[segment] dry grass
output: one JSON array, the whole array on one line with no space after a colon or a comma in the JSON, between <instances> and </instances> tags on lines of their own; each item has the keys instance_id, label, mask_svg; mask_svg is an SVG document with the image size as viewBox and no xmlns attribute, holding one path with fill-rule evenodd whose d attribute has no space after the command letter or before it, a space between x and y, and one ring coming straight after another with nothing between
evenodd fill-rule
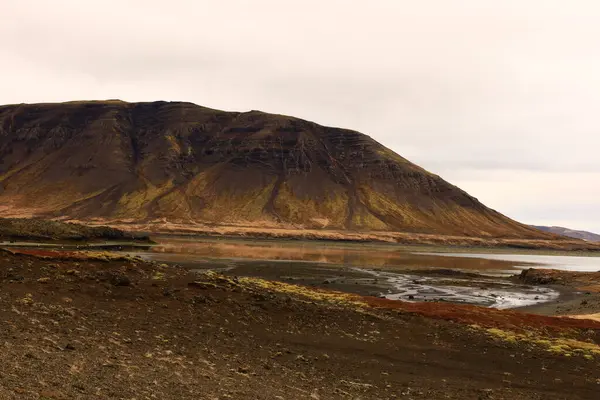
<instances>
[{"instance_id":1,"label":"dry grass","mask_svg":"<svg viewBox=\"0 0 600 400\"><path fill-rule=\"evenodd\" d=\"M103 262L114 261L139 261L138 258L128 256L106 251L61 251L29 248L17 249L4 249L0 248L0 251L4 251L14 255L20 255L18 254L28 255L44 259L71 260L105 261Z\"/></svg>"},{"instance_id":2,"label":"dry grass","mask_svg":"<svg viewBox=\"0 0 600 400\"><path fill-rule=\"evenodd\" d=\"M576 356L581 356L589 360L593 359L600 356L600 346L594 342L583 341L578 339L565 337L552 337L544 334L538 331L531 331L524 333L517 333L512 331L495 328L489 328L484 331L494 338L510 344L524 344L541 348L553 353L562 355L567 357ZM483 329L475 324L472 328L479 329Z\"/></svg>"},{"instance_id":3,"label":"dry grass","mask_svg":"<svg viewBox=\"0 0 600 400\"><path fill-rule=\"evenodd\" d=\"M270 221L257 222L252 226L247 226L242 223L238 225L231 223L227 225L210 226L193 222L185 223L176 223L157 220L142 224L136 223L128 223L118 220L95 220L90 223L109 225L123 230L173 234L245 237L280 239L315 240L350 242L356 242L393 243L411 245L449 246L491 248L532 249L563 251L595 251L600 252L600 244L588 243L577 240L516 239L502 238L489 238L416 233L387 231L370 231L366 232L337 230L301 229L291 226L283 228L274 226Z\"/></svg>"},{"instance_id":4,"label":"dry grass","mask_svg":"<svg viewBox=\"0 0 600 400\"><path fill-rule=\"evenodd\" d=\"M267 290L301 297L311 301L320 301L338 305L350 306L363 309L369 307L368 303L359 296L341 292L322 290L284 283L256 278L240 278L239 281L240 284L252 287L256 287Z\"/></svg>"}]
</instances>

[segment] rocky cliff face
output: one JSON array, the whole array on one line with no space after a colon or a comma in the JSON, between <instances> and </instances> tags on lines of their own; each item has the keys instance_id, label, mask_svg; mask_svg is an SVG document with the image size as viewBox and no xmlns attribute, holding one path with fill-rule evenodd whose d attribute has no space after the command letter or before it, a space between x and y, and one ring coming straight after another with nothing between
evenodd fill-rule
<instances>
[{"instance_id":1,"label":"rocky cliff face","mask_svg":"<svg viewBox=\"0 0 600 400\"><path fill-rule=\"evenodd\" d=\"M218 111L187 103L127 103L118 101L0 106L0 215L62 216L84 220L93 219L131 221L163 220L215 224L297 228L306 227L364 230L393 230L478 236L544 237L543 233L515 222L488 208L460 189L404 159L366 135L348 130L327 127L291 117L254 111L243 113Z\"/></svg>"}]
</instances>

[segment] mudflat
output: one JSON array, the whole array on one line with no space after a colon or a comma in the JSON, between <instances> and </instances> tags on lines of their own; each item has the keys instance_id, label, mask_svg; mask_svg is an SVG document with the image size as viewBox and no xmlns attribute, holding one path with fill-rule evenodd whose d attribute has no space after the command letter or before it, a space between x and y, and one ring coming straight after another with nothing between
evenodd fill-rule
<instances>
[{"instance_id":1,"label":"mudflat","mask_svg":"<svg viewBox=\"0 0 600 400\"><path fill-rule=\"evenodd\" d=\"M181 268L102 253L61 253L39 250L33 255L0 252L0 315L5 326L0 332L2 371L0 375L0 398L13 399L161 398L170 399L596 399L600 382L600 322L550 317L460 305L392 301L251 278L228 277L210 272L197 275Z\"/></svg>"},{"instance_id":2,"label":"mudflat","mask_svg":"<svg viewBox=\"0 0 600 400\"><path fill-rule=\"evenodd\" d=\"M580 318L586 318L600 320L600 272L590 272L562 271L551 269L536 268L525 270L520 274L519 279L522 282L539 286L550 286L561 290L561 295L557 301L543 303L521 308L522 311L546 315L568 315Z\"/></svg>"}]
</instances>

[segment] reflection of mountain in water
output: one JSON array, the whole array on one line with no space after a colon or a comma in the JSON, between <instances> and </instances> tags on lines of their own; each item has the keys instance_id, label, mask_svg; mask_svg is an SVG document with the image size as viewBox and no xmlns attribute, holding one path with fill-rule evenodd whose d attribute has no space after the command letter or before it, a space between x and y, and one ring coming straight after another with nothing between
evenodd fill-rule
<instances>
[{"instance_id":1,"label":"reflection of mountain in water","mask_svg":"<svg viewBox=\"0 0 600 400\"><path fill-rule=\"evenodd\" d=\"M265 242L255 241L223 241L183 239L158 237L153 239L158 241L159 245L153 247L152 251L158 253L178 254L185 259L185 255L212 258L239 258L259 260L278 260L305 261L355 266L410 268L437 268L487 270L507 270L513 267L513 263L501 260L491 260L471 258L459 259L452 257L441 257L433 255L418 255L392 247L378 246L374 247L361 245L337 246L322 246L303 243L287 243L272 241Z\"/></svg>"}]
</instances>

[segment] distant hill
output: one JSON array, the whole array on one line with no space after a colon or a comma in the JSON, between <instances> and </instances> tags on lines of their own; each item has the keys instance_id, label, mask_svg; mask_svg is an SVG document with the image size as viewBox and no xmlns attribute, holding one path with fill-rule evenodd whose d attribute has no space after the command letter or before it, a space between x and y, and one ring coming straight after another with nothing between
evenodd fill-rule
<instances>
[{"instance_id":1,"label":"distant hill","mask_svg":"<svg viewBox=\"0 0 600 400\"><path fill-rule=\"evenodd\" d=\"M593 233L585 231L568 229L568 228L552 226L553 227L543 226L532 226L535 228L543 231L548 232L567 237L585 240L591 242L600 242L600 235Z\"/></svg>"},{"instance_id":2,"label":"distant hill","mask_svg":"<svg viewBox=\"0 0 600 400\"><path fill-rule=\"evenodd\" d=\"M141 240L148 241L147 236L133 234L117 229L109 227L90 227L78 224L53 221L48 221L36 219L12 219L0 218L0 241L5 240L75 240L79 241L90 240Z\"/></svg>"},{"instance_id":3,"label":"distant hill","mask_svg":"<svg viewBox=\"0 0 600 400\"><path fill-rule=\"evenodd\" d=\"M395 231L456 235L542 239L555 237L514 221L487 207L462 190L407 160L366 135L354 131L328 127L292 117L261 112L226 112L180 102L129 103L115 100L62 103L0 106L0 216L60 217L97 222L151 222L170 221L180 223L240 226Z\"/></svg>"}]
</instances>

